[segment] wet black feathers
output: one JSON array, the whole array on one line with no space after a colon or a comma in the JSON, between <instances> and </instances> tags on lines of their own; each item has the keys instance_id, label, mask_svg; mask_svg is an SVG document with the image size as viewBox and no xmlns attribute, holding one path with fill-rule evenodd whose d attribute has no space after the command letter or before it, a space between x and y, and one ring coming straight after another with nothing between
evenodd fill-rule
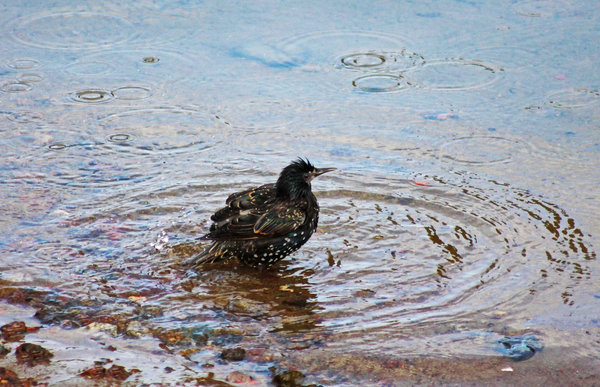
<instances>
[{"instance_id":1,"label":"wet black feathers","mask_svg":"<svg viewBox=\"0 0 600 387\"><path fill-rule=\"evenodd\" d=\"M298 227L305 221L307 205L303 200L298 200L294 203L276 200L276 188L275 184L265 185L230 196L226 202L227 206L221 209L211 216L213 223L210 228L210 232L203 237L203 239L218 240L240 240L259 239L269 236L276 236L283 235L292 231Z\"/></svg>"},{"instance_id":2,"label":"wet black feathers","mask_svg":"<svg viewBox=\"0 0 600 387\"><path fill-rule=\"evenodd\" d=\"M319 207L316 199L311 190L311 179L334 168L317 169L307 160L299 159L284 168L275 184L267 184L232 194L226 200L226 206L217 211L211 216L212 224L209 231L202 239L212 240L213 244L194 259L194 265L234 257L251 266L267 267L280 260L303 245L310 237L317 227Z\"/></svg>"}]
</instances>

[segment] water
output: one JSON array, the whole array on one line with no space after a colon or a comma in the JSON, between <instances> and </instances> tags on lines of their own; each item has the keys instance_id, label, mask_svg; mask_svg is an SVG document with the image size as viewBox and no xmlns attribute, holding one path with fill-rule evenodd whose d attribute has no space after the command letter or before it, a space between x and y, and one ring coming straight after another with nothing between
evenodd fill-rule
<instances>
[{"instance_id":1,"label":"water","mask_svg":"<svg viewBox=\"0 0 600 387\"><path fill-rule=\"evenodd\" d=\"M196 378L232 379L232 371L242 371L260 384L271 380L269 367L299 369L309 382L333 385L457 382L496 383L534 382L553 369L564 369L549 380L562 384L578 370L593 379L600 364L600 299L598 254L600 161L600 85L597 43L600 15L594 4L582 1L467 2L247 3L148 2L133 5L57 2L42 10L33 2L10 2L2 6L0 60L0 227L2 324L17 320L45 327L25 338L56 352L52 362L41 371L14 364L14 354L0 360L1 365L55 384L82 382L76 375L101 358L115 359L115 364L142 370L126 379L131 382L184 383ZM274 181L282 167L298 156L307 156L318 166L339 168L312 184L321 206L320 229L302 249L266 273L223 263L193 273L178 263L201 251L210 216L233 191ZM524 363L508 363L498 350L501 337L532 334L544 343L544 350ZM218 359L220 351L237 345L249 350L245 362L227 363ZM526 375L499 371L508 364L526 371Z\"/></svg>"}]
</instances>

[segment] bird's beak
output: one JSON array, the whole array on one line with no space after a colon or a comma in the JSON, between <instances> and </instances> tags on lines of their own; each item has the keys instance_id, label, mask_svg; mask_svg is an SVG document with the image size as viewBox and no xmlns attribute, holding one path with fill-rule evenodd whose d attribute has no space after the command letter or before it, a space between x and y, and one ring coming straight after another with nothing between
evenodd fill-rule
<instances>
[{"instance_id":1,"label":"bird's beak","mask_svg":"<svg viewBox=\"0 0 600 387\"><path fill-rule=\"evenodd\" d=\"M338 168L317 168L312 172L313 178L328 172L336 170Z\"/></svg>"}]
</instances>

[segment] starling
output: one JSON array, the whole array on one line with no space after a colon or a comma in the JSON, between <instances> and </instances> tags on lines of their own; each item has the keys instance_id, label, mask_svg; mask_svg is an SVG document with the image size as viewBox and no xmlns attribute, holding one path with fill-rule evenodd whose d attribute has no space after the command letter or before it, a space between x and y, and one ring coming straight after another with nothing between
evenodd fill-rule
<instances>
[{"instance_id":1,"label":"starling","mask_svg":"<svg viewBox=\"0 0 600 387\"><path fill-rule=\"evenodd\" d=\"M283 169L276 183L264 185L232 194L226 199L226 205L211 216L212 223L209 233L200 238L214 242L200 254L192 259L194 266L223 259L236 258L247 265L259 268L267 268L301 247L317 228L319 208L316 198L311 190L311 179L336 168L315 168L309 161L299 158Z\"/></svg>"}]
</instances>

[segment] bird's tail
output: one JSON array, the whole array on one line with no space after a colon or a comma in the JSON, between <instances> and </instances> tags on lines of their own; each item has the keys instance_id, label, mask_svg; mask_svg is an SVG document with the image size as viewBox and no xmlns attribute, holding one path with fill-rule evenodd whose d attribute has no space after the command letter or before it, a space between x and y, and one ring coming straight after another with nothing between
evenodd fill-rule
<instances>
[{"instance_id":1,"label":"bird's tail","mask_svg":"<svg viewBox=\"0 0 600 387\"><path fill-rule=\"evenodd\" d=\"M180 264L187 269L196 269L205 263L209 263L217 261L221 259L223 255L223 250L220 242L215 242L210 246L205 249L200 253L187 259Z\"/></svg>"}]
</instances>

